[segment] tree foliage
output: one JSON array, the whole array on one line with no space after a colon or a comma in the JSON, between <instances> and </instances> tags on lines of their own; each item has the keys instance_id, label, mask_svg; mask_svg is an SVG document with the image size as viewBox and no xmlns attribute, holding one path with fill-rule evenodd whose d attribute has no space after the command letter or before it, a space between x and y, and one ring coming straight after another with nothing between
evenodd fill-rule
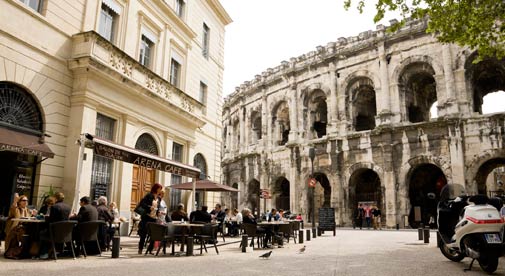
<instances>
[{"instance_id":1,"label":"tree foliage","mask_svg":"<svg viewBox=\"0 0 505 276\"><path fill-rule=\"evenodd\" d=\"M478 50L480 58L490 57L505 58L505 0L377 0L375 6L377 11L373 21L376 23L383 19L388 12L393 12L400 13L402 18L399 23L391 27L390 31L395 31L403 25L408 18L417 19L421 19L428 18L428 25L427 32L435 34L439 41L445 43L455 43L463 46L467 46L474 50ZM362 13L365 6L365 0L354 1L357 9ZM344 0L344 6L347 10L353 5L352 0ZM373 1L368 0L366 5Z\"/></svg>"}]
</instances>

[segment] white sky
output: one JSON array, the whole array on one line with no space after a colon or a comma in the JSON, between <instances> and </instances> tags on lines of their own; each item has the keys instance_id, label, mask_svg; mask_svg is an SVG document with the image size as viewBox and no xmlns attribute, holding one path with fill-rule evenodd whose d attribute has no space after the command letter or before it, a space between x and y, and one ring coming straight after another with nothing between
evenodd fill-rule
<instances>
[{"instance_id":1,"label":"white sky","mask_svg":"<svg viewBox=\"0 0 505 276\"><path fill-rule=\"evenodd\" d=\"M235 88L244 82L252 80L254 76L279 65L284 60L288 61L292 57L297 57L316 49L316 45L326 46L327 43L336 41L340 37L357 36L360 32L376 29L376 25L373 21L374 11L374 1L368 1L369 5L364 14L359 14L354 7L347 11L343 8L343 0L219 0L234 21L226 27L225 40L225 62L223 95L225 96L233 92ZM505 111L505 93L499 93L504 95L497 101L491 101L494 105L488 108L486 97L483 109L485 113L500 111ZM392 17L388 17L380 23L387 26Z\"/></svg>"}]
</instances>

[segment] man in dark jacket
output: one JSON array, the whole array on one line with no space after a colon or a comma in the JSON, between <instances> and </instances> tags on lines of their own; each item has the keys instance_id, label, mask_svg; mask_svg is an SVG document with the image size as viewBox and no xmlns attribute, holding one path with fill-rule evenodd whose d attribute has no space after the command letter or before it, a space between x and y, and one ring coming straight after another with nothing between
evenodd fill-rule
<instances>
[{"instance_id":1,"label":"man in dark jacket","mask_svg":"<svg viewBox=\"0 0 505 276\"><path fill-rule=\"evenodd\" d=\"M65 197L63 193L59 192L55 194L56 203L50 208L50 214L48 218L46 218L46 223L51 223L60 221L64 221L68 220L71 212L71 207L67 204L63 202L63 201Z\"/></svg>"},{"instance_id":2,"label":"man in dark jacket","mask_svg":"<svg viewBox=\"0 0 505 276\"><path fill-rule=\"evenodd\" d=\"M198 210L191 213L191 218L190 216L191 222L203 222L207 223L211 222L211 215L207 212L208 208L207 206L202 206L201 210Z\"/></svg>"},{"instance_id":3,"label":"man in dark jacket","mask_svg":"<svg viewBox=\"0 0 505 276\"><path fill-rule=\"evenodd\" d=\"M108 249L110 244L111 239L114 234L115 230L111 226L114 220L114 218L107 206L107 198L104 196L100 196L98 199L98 204L97 208L98 216L98 220L106 221L106 224L102 226L99 235L100 247L104 250Z\"/></svg>"},{"instance_id":4,"label":"man in dark jacket","mask_svg":"<svg viewBox=\"0 0 505 276\"><path fill-rule=\"evenodd\" d=\"M70 217L70 219L76 219L79 223L91 221L94 221L98 219L98 215L97 208L94 207L90 205L90 198L86 196L80 199L80 205L81 207L78 214Z\"/></svg>"}]
</instances>

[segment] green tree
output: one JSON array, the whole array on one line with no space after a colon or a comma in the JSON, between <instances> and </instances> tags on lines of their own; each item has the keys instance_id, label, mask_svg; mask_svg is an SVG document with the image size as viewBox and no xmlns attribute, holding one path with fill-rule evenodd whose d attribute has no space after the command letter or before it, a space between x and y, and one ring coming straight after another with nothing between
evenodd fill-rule
<instances>
[{"instance_id":1,"label":"green tree","mask_svg":"<svg viewBox=\"0 0 505 276\"><path fill-rule=\"evenodd\" d=\"M478 50L480 58L490 57L505 58L505 0L377 0L375 5L377 12L373 20L376 24L389 12L393 12L400 13L402 18L400 22L389 29L393 32L403 25L408 18L417 19L421 19L428 18L428 25L427 32L435 34L439 41L445 43L454 43L464 46L468 46L474 50ZM362 13L365 6L365 0L354 1L357 9ZM349 9L352 5L354 0L344 0L344 8ZM370 4L370 0L366 3Z\"/></svg>"}]
</instances>

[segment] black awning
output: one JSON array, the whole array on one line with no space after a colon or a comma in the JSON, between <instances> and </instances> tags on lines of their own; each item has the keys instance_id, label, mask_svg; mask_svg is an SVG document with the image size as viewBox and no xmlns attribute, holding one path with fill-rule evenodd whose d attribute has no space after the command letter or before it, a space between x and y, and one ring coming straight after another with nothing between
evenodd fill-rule
<instances>
[{"instance_id":1,"label":"black awning","mask_svg":"<svg viewBox=\"0 0 505 276\"><path fill-rule=\"evenodd\" d=\"M44 157L54 158L54 154L49 147L45 143L41 142L41 137L34 135L28 134L2 127L0 127L0 151L9 151L18 153Z\"/></svg>"},{"instance_id":2,"label":"black awning","mask_svg":"<svg viewBox=\"0 0 505 276\"><path fill-rule=\"evenodd\" d=\"M198 178L200 175L200 169L192 166L177 162L154 155L135 149L106 140L95 137L89 134L85 134L85 137L93 142L94 153L107 158L118 160L129 163L174 174L194 178Z\"/></svg>"}]
</instances>

